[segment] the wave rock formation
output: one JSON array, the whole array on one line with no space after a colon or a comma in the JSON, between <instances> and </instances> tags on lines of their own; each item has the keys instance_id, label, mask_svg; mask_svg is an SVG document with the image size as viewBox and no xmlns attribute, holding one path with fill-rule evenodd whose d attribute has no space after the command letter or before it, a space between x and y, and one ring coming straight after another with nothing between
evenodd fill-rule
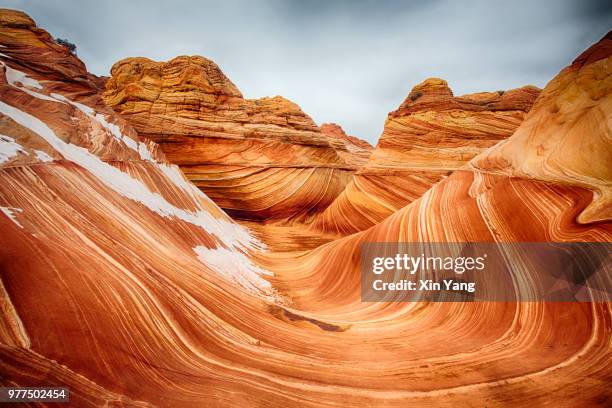
<instances>
[{"instance_id":1,"label":"the wave rock formation","mask_svg":"<svg viewBox=\"0 0 612 408\"><path fill-rule=\"evenodd\" d=\"M85 72L85 65L23 13L0 9L0 386L68 386L73 406L397 407L416 406L610 406L612 315L610 303L593 297L593 302L361 303L359 293L359 247L367 242L611 242L612 35L607 36L584 53L539 92L535 88L455 97L442 80L426 80L387 121L382 139L364 166L370 148L328 126L320 128L294 104L282 98L246 100L213 62L199 57L180 57L162 64L134 57L117 63L108 82ZM291 220L281 226L245 227L259 220ZM526 268L524 282L537 282L537 272ZM231 216L251 221L239 225ZM513 290L530 290L528 283Z\"/></svg>"}]
</instances>

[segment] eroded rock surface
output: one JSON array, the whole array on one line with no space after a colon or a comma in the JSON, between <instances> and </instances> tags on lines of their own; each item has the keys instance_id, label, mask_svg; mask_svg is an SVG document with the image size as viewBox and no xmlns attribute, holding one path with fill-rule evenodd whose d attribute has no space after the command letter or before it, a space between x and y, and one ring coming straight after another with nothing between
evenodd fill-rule
<instances>
[{"instance_id":1,"label":"eroded rock surface","mask_svg":"<svg viewBox=\"0 0 612 408\"><path fill-rule=\"evenodd\" d=\"M158 143L170 161L179 165L189 179L231 215L245 219L292 219L307 220L327 207L343 189L357 165L343 139L328 136L294 103L280 96L254 100L246 99L214 62L202 57L188 57L182 56L167 62L156 62L143 58L129 58L114 64L104 95L105 102L130 123L140 135Z\"/></svg>"},{"instance_id":2,"label":"eroded rock surface","mask_svg":"<svg viewBox=\"0 0 612 408\"><path fill-rule=\"evenodd\" d=\"M66 51L46 41L32 46L32 38L47 36L23 14L0 9L0 312L0 386L69 386L72 405L88 407L110 406L329 407L475 406L607 406L609 395L612 324L610 304L593 294L591 302L363 303L360 297L359 245L368 242L611 242L612 236L609 196L609 144L612 107L610 36L598 43L551 81L515 133L506 142L484 151L405 206L367 230L305 250L309 231L296 223L291 248L282 249L283 238L274 233L275 249L263 250L267 235L289 225L262 225L259 237L235 222L163 156L154 142L138 139L136 131L100 103L99 88L75 62L82 82L58 76L56 66ZM537 269L521 268L521 284L507 288L514 293L528 291L540 281ZM238 97L223 77L213 75L210 86ZM437 163L462 161L445 151ZM330 186L313 178L313 194ZM331 159L338 160L337 149L323 144ZM422 154L437 157L430 146Z\"/></svg>"},{"instance_id":3,"label":"eroded rock surface","mask_svg":"<svg viewBox=\"0 0 612 408\"><path fill-rule=\"evenodd\" d=\"M341 195L321 214L315 220L312 227L316 231L331 232L344 235L364 230L374 225L421 196L433 185L463 166L482 151L509 137L521 123L539 94L539 89L531 86L503 92L480 93L455 97L445 81L437 78L430 78L416 86L397 110L389 114L381 137L367 163L358 170Z\"/></svg>"}]
</instances>

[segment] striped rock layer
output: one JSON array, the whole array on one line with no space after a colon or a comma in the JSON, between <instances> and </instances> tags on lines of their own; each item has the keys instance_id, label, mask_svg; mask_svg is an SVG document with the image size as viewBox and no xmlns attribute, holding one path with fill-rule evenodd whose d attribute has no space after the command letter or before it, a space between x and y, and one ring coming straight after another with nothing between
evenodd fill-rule
<instances>
[{"instance_id":1,"label":"striped rock layer","mask_svg":"<svg viewBox=\"0 0 612 408\"><path fill-rule=\"evenodd\" d=\"M113 66L104 95L104 101L130 123L138 132L140 136L157 142L171 162L178 164L190 180L232 216L244 219L308 219L328 206L343 189L358 164L353 159L353 143L322 133L312 119L295 104L279 96L254 100L244 99L241 93L213 61L198 56L181 56L166 62L156 62L143 58L130 58L120 61Z\"/></svg>"},{"instance_id":2,"label":"striped rock layer","mask_svg":"<svg viewBox=\"0 0 612 408\"><path fill-rule=\"evenodd\" d=\"M524 302L520 303L361 303L359 295L359 245L365 242L547 241L568 242L610 242L612 231L606 193L606 149L610 134L610 39L603 40L554 78L516 133L504 144L479 155L468 165L436 184L423 195L370 229L322 245L313 250L269 251L252 232L232 221L220 208L164 158L154 143L136 140L134 130L113 113L93 102L101 96L94 86L57 79L30 62L20 43L43 33L24 14L1 9L0 138L0 386L69 386L72 406L356 407L385 406L607 406L610 398L612 318L609 302L565 303ZM533 123L554 123L562 134L555 150L543 149L548 161L537 155L539 127ZM38 44L28 52L49 55L50 64L65 50ZM538 280L537 271L525 269L524 283L508 290L522 292ZM586 168L572 141L580 139L592 165ZM573 171L564 173L557 168L562 157Z\"/></svg>"},{"instance_id":3,"label":"striped rock layer","mask_svg":"<svg viewBox=\"0 0 612 408\"><path fill-rule=\"evenodd\" d=\"M430 78L416 86L397 110L389 114L381 137L367 164L358 170L343 192L323 213L317 216L312 226L314 231L329 232L344 235L364 230L376 224L422 195L433 185L463 166L479 153L511 135L521 123L539 94L539 88L527 87L506 91L480 93L455 97L445 81L437 78Z\"/></svg>"},{"instance_id":4,"label":"striped rock layer","mask_svg":"<svg viewBox=\"0 0 612 408\"><path fill-rule=\"evenodd\" d=\"M365 165L371 155L374 147L366 141L360 139L354 136L348 135L346 134L340 125L333 123L325 123L320 126L321 133L339 139L343 141L349 153L348 155L344 155L345 160L352 163L357 167Z\"/></svg>"}]
</instances>

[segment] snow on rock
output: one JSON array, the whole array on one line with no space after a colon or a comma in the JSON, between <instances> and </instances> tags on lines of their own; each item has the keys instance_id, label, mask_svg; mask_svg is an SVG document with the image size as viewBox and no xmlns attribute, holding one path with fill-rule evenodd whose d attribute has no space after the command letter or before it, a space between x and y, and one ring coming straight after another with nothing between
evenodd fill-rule
<instances>
[{"instance_id":1,"label":"snow on rock","mask_svg":"<svg viewBox=\"0 0 612 408\"><path fill-rule=\"evenodd\" d=\"M259 296L263 295L268 298L278 300L276 295L270 283L261 276L273 276L273 273L256 265L242 252L225 248L220 248L210 249L203 246L197 246L193 248L202 263L211 268L221 276L233 282L249 292Z\"/></svg>"},{"instance_id":2,"label":"snow on rock","mask_svg":"<svg viewBox=\"0 0 612 408\"><path fill-rule=\"evenodd\" d=\"M128 148L129 148L135 151L138 151L138 142L127 136L123 136L122 140Z\"/></svg>"},{"instance_id":3,"label":"snow on rock","mask_svg":"<svg viewBox=\"0 0 612 408\"><path fill-rule=\"evenodd\" d=\"M52 93L51 95L54 99L74 106L91 119L95 120L97 122L111 134L116 139L125 143L126 146L135 151L139 151L137 147L139 143L128 136L124 135L118 125L108 122L103 114L94 112L95 110L84 104L73 101L60 94Z\"/></svg>"},{"instance_id":4,"label":"snow on rock","mask_svg":"<svg viewBox=\"0 0 612 408\"><path fill-rule=\"evenodd\" d=\"M222 223L214 223L215 218L200 205L200 200L206 201L208 205L212 206L220 212L224 211L219 206L198 188L185 177L178 166L172 164L160 163L153 163L153 165L161 171L173 184L181 189L187 194L195 198L196 206L200 209L196 213L199 220L209 220L205 223L213 230L210 230L214 235L226 237L230 242L250 242L252 248L256 248L260 250L266 250L266 245L251 235L248 229L232 222Z\"/></svg>"},{"instance_id":5,"label":"snow on rock","mask_svg":"<svg viewBox=\"0 0 612 408\"><path fill-rule=\"evenodd\" d=\"M83 167L95 176L105 185L123 196L140 203L164 217L175 217L202 228L205 232L213 234L228 248L259 249L263 246L247 229L229 220L218 219L208 212L202 210L191 212L174 206L158 193L151 192L144 183L136 179L107 163L84 148L63 141L41 120L12 106L0 101L0 112L9 117L19 124L33 131L44 139L65 158Z\"/></svg>"},{"instance_id":6,"label":"snow on rock","mask_svg":"<svg viewBox=\"0 0 612 408\"><path fill-rule=\"evenodd\" d=\"M138 151L140 156L142 160L150 161L154 161L150 152L144 143L140 142L138 144Z\"/></svg>"},{"instance_id":7,"label":"snow on rock","mask_svg":"<svg viewBox=\"0 0 612 408\"><path fill-rule=\"evenodd\" d=\"M29 77L24 73L18 70L12 68L0 61L0 65L5 67L7 82L12 86L36 98L49 101L69 104L74 106L91 119L97 122L119 141L124 143L127 147L139 153L142 160L154 162L152 155L144 143L135 140L128 136L124 135L118 125L108 122L104 114L98 113L92 108L84 104L70 100L63 95L56 93L52 93L48 95L33 91L27 87L39 89L43 89L42 85L37 81Z\"/></svg>"},{"instance_id":8,"label":"snow on rock","mask_svg":"<svg viewBox=\"0 0 612 408\"><path fill-rule=\"evenodd\" d=\"M70 104L74 106L90 118L96 121L118 140L121 141L129 148L142 154L139 150L138 142L127 136L122 134L120 127L118 125L108 122L103 114L94 112L96 111L88 106L71 100L58 93L53 93L49 96L38 92L33 91L29 88L43 89L42 85L37 81L29 77L24 73L18 70L12 68L0 61L0 63L5 69L7 82L12 86L28 94L33 97L43 100Z\"/></svg>"},{"instance_id":9,"label":"snow on rock","mask_svg":"<svg viewBox=\"0 0 612 408\"><path fill-rule=\"evenodd\" d=\"M155 163L156 167L163 172L165 176L169 179L178 187L188 194L204 200L216 208L222 211L212 200L197 187L186 178L178 166L173 164L159 163Z\"/></svg>"},{"instance_id":10,"label":"snow on rock","mask_svg":"<svg viewBox=\"0 0 612 408\"><path fill-rule=\"evenodd\" d=\"M29 77L24 73L15 69L11 68L8 65L4 64L3 65L6 71L6 78L8 83L13 86L20 88L23 88L17 85L19 83L26 87L34 88L42 90L43 88L41 84L36 80Z\"/></svg>"},{"instance_id":11,"label":"snow on rock","mask_svg":"<svg viewBox=\"0 0 612 408\"><path fill-rule=\"evenodd\" d=\"M18 226L23 229L23 227L19 222L16 217L16 213L24 212L23 211L23 210L19 208L11 207L4 207L0 206L0 210Z\"/></svg>"},{"instance_id":12,"label":"snow on rock","mask_svg":"<svg viewBox=\"0 0 612 408\"><path fill-rule=\"evenodd\" d=\"M19 144L11 137L4 135L0 135L0 164L9 161L13 157L20 153L27 154L27 153L20 144Z\"/></svg>"},{"instance_id":13,"label":"snow on rock","mask_svg":"<svg viewBox=\"0 0 612 408\"><path fill-rule=\"evenodd\" d=\"M199 210L192 212L173 206L160 195L152 192L144 184L103 161L86 149L63 141L43 122L35 117L0 101L0 111L22 125L37 133L66 158L82 166L92 173L108 186L124 196L139 202L163 216L174 216L199 227L219 238L227 247L236 248L265 249L265 245L251 235L248 229L229 220L217 219L198 204ZM156 163L145 143L138 142L122 134L120 127L107 121L104 115L84 104L73 101L60 94L53 93L49 96L25 88L19 84L42 90L40 83L21 72L4 65L6 70L7 82L34 97L74 106L90 118L96 121L113 135L117 139L124 142L126 146L138 152L142 160L149 161L159 169L177 186L192 196L205 200L210 204L214 203L196 187L185 179L176 166ZM37 158L44 162L54 161L52 157L41 151L35 151Z\"/></svg>"},{"instance_id":14,"label":"snow on rock","mask_svg":"<svg viewBox=\"0 0 612 408\"><path fill-rule=\"evenodd\" d=\"M43 100L57 102L57 100L47 95L45 95L27 88L26 87L39 89L43 89L39 82L29 77L24 73L12 68L0 61L0 66L4 66L6 74L5 73L6 79L8 84L28 94L33 97Z\"/></svg>"},{"instance_id":15,"label":"snow on rock","mask_svg":"<svg viewBox=\"0 0 612 408\"><path fill-rule=\"evenodd\" d=\"M45 152L40 150L35 150L36 157L41 161L44 162L51 162L55 160L49 155Z\"/></svg>"}]
</instances>

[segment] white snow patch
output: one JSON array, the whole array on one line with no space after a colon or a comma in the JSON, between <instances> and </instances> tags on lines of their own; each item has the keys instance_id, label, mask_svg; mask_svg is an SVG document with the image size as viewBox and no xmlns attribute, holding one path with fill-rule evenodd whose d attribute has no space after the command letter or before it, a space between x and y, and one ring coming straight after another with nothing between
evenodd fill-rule
<instances>
[{"instance_id":1,"label":"white snow patch","mask_svg":"<svg viewBox=\"0 0 612 408\"><path fill-rule=\"evenodd\" d=\"M108 122L104 114L98 113L92 108L84 104L73 101L58 93L51 93L50 96L36 92L24 87L26 86L38 89L43 89L42 85L37 81L29 77L24 73L18 70L12 68L0 61L0 64L5 67L7 82L12 86L36 98L49 101L70 104L74 106L91 119L95 120L118 140L123 142L129 148L139 153L141 159L154 162L151 154L145 145L136 141L130 137L122 134L120 127L118 125ZM16 85L20 82L22 86Z\"/></svg>"},{"instance_id":2,"label":"white snow patch","mask_svg":"<svg viewBox=\"0 0 612 408\"><path fill-rule=\"evenodd\" d=\"M192 187L196 190L200 191L199 189L185 179L181 171L177 166L160 163L157 167L162 171L167 178L168 178L177 186L189 193L193 193Z\"/></svg>"},{"instance_id":3,"label":"white snow patch","mask_svg":"<svg viewBox=\"0 0 612 408\"><path fill-rule=\"evenodd\" d=\"M11 68L7 65L3 64L5 68L6 72L6 78L8 83L13 86L19 87L15 84L20 83L25 86L42 90L43 88L41 84L36 80L29 77L24 73L15 69Z\"/></svg>"},{"instance_id":4,"label":"white snow patch","mask_svg":"<svg viewBox=\"0 0 612 408\"><path fill-rule=\"evenodd\" d=\"M243 253L239 251L223 248L209 249L203 246L197 246L193 248L201 262L212 269L221 276L239 285L243 288L252 293L258 295L266 295L271 296L274 292L270 283L261 276L273 276L273 273L256 265Z\"/></svg>"},{"instance_id":5,"label":"white snow patch","mask_svg":"<svg viewBox=\"0 0 612 408\"><path fill-rule=\"evenodd\" d=\"M57 102L54 98L31 90L24 87L25 86L32 87L38 89L43 89L39 82L29 77L24 73L20 71L14 69L5 64L0 61L0 65L5 66L6 76L7 82L12 86L24 92L25 92L31 96L39 99ZM20 83L24 86L19 86L18 83Z\"/></svg>"},{"instance_id":6,"label":"white snow patch","mask_svg":"<svg viewBox=\"0 0 612 408\"><path fill-rule=\"evenodd\" d=\"M173 164L159 163L154 163L155 166L164 173L164 174L173 184L181 189L186 193L190 195L196 199L196 205L200 210L204 211L197 199L204 200L209 205L213 207L220 212L224 211L211 199L196 186L186 178L178 166ZM263 243L257 240L256 247L262 250L266 249L266 245Z\"/></svg>"},{"instance_id":7,"label":"white snow patch","mask_svg":"<svg viewBox=\"0 0 612 408\"><path fill-rule=\"evenodd\" d=\"M17 225L21 228L23 228L24 227L20 224L15 215L17 213L23 212L23 210L19 208L11 207L4 207L0 206L0 211L1 211L8 217Z\"/></svg>"},{"instance_id":8,"label":"white snow patch","mask_svg":"<svg viewBox=\"0 0 612 408\"><path fill-rule=\"evenodd\" d=\"M11 85L35 98L54 102L67 103L73 105L91 119L95 120L118 140L123 141L126 146L131 149L138 152L138 143L131 138L122 134L119 126L107 121L104 115L100 113L96 113L94 109L84 104L72 101L61 94L51 92L50 96L36 92L26 88L27 87L39 89L43 89L42 85L37 81L29 77L24 73L18 70L12 68L1 62L0 63L5 67L7 82ZM22 86L17 85L20 82Z\"/></svg>"},{"instance_id":9,"label":"white snow patch","mask_svg":"<svg viewBox=\"0 0 612 408\"><path fill-rule=\"evenodd\" d=\"M127 147L135 151L138 151L137 146L137 142L125 135L123 135L119 126L115 124L108 122L104 114L96 113L94 109L84 104L73 101L60 94L52 93L51 96L57 100L73 105L87 116L96 121L118 140L124 142Z\"/></svg>"},{"instance_id":10,"label":"white snow patch","mask_svg":"<svg viewBox=\"0 0 612 408\"><path fill-rule=\"evenodd\" d=\"M51 93L50 95L58 101L61 102L65 103L70 104L76 107L88 116L92 116L95 114L95 110L92 108L84 104L77 102L75 102L67 98L63 95L56 93Z\"/></svg>"},{"instance_id":11,"label":"white snow patch","mask_svg":"<svg viewBox=\"0 0 612 408\"><path fill-rule=\"evenodd\" d=\"M129 148L135 151L138 151L138 142L133 139L130 137L124 135L122 139L122 140L126 145Z\"/></svg>"},{"instance_id":12,"label":"white snow patch","mask_svg":"<svg viewBox=\"0 0 612 408\"><path fill-rule=\"evenodd\" d=\"M17 88L33 97L40 99L49 101L54 102L58 102L57 100L44 94L39 93L26 88L20 87L22 88L17 87Z\"/></svg>"},{"instance_id":13,"label":"white snow patch","mask_svg":"<svg viewBox=\"0 0 612 408\"><path fill-rule=\"evenodd\" d=\"M19 153L26 154L27 153L20 144L16 143L14 138L4 135L0 135L0 164L6 162Z\"/></svg>"},{"instance_id":14,"label":"white snow patch","mask_svg":"<svg viewBox=\"0 0 612 408\"><path fill-rule=\"evenodd\" d=\"M190 212L171 204L159 194L151 192L144 183L136 179L103 161L97 156L91 153L86 149L63 141L41 120L12 106L0 101L0 112L9 117L22 126L26 127L39 135L45 140L66 159L78 164L94 175L105 185L123 196L140 203L164 217L175 217L202 228L206 232L214 235L229 248L236 248L253 249L262 247L261 243L249 233L247 229L231 221L216 218L206 211Z\"/></svg>"},{"instance_id":15,"label":"white snow patch","mask_svg":"<svg viewBox=\"0 0 612 408\"><path fill-rule=\"evenodd\" d=\"M208 202L213 204L213 201L206 195L196 186L187 179L186 178L178 166L170 164L162 163L156 164L157 168L161 170L167 178L171 180L174 184L185 192L191 195L195 196Z\"/></svg>"},{"instance_id":16,"label":"white snow patch","mask_svg":"<svg viewBox=\"0 0 612 408\"><path fill-rule=\"evenodd\" d=\"M66 158L84 167L109 187L129 198L141 203L163 216L174 216L200 227L216 236L229 247L234 247L265 249L265 245L250 234L249 230L231 221L216 218L197 203L200 210L191 212L176 207L166 201L161 195L152 192L141 182L100 160L97 156L90 153L84 148L64 142L44 123L35 117L30 115L0 101L0 110L5 109L2 113L12 112L14 116L8 115L23 126L27 127L41 136ZM191 192L201 199L205 199L211 205L220 210L212 200L184 178L177 167L156 163L145 143L137 142L121 133L119 126L108 122L102 114L96 113L94 109L81 103L72 101L61 94L53 93L49 96L32 91L16 85L17 82L39 89L43 89L39 82L30 78L26 74L7 66L0 61L6 68L9 83L34 97L55 102L71 104L89 117L97 121L116 138L123 141L128 147L138 152L142 160L149 161L158 167L173 183L187 192ZM36 151L37 157L43 161L53 161L52 157L41 151Z\"/></svg>"},{"instance_id":17,"label":"white snow patch","mask_svg":"<svg viewBox=\"0 0 612 408\"><path fill-rule=\"evenodd\" d=\"M145 144L139 141L138 146L138 151L140 156L142 160L154 162L154 161L150 152Z\"/></svg>"},{"instance_id":18,"label":"white snow patch","mask_svg":"<svg viewBox=\"0 0 612 408\"><path fill-rule=\"evenodd\" d=\"M201 191L198 187L188 180L177 165L162 163L153 163L157 168L161 170L164 174L173 184L181 189L186 193L198 199L204 200L209 205L213 207L220 212L224 211L209 197ZM256 242L256 247L262 250L266 250L266 245L262 242L252 237ZM197 207L202 211L204 211L198 200L196 202ZM244 230L248 233L248 229L244 226Z\"/></svg>"},{"instance_id":19,"label":"white snow patch","mask_svg":"<svg viewBox=\"0 0 612 408\"><path fill-rule=\"evenodd\" d=\"M40 150L35 150L36 157L41 161L44 162L51 162L55 160L49 155L45 152Z\"/></svg>"}]
</instances>

